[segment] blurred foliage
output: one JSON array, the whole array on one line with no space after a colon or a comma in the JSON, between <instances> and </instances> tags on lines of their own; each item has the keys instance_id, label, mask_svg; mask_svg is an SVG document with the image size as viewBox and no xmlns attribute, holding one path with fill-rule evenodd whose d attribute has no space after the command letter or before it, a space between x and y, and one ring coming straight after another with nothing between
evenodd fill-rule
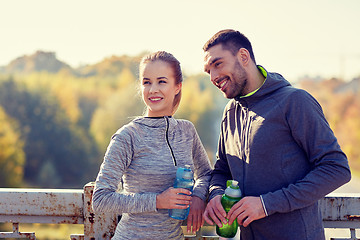
<instances>
[{"instance_id":1,"label":"blurred foliage","mask_svg":"<svg viewBox=\"0 0 360 240\"><path fill-rule=\"evenodd\" d=\"M90 131L95 140L100 148L105 150L110 141L111 136L115 133L117 129L124 125L128 123L134 118L141 115L144 111L144 105L141 99L137 89L137 85L134 81L125 88L120 88L115 91L107 97L106 102L102 103L97 109L94 113L90 127Z\"/></svg>"},{"instance_id":2,"label":"blurred foliage","mask_svg":"<svg viewBox=\"0 0 360 240\"><path fill-rule=\"evenodd\" d=\"M23 142L20 136L18 123L7 115L1 106L0 107L0 166L0 187L20 187L22 183L23 173L23 168L25 160L25 154L23 150Z\"/></svg>"},{"instance_id":3,"label":"blurred foliage","mask_svg":"<svg viewBox=\"0 0 360 240\"><path fill-rule=\"evenodd\" d=\"M31 223L23 223L19 225L20 232L35 232L37 240L56 240L69 239L71 234L84 234L84 224L53 224ZM0 231L7 232L13 232L12 223L5 223L0 225ZM18 238L5 238L11 240L15 240ZM26 237L21 239L27 239Z\"/></svg>"},{"instance_id":4,"label":"blurred foliage","mask_svg":"<svg viewBox=\"0 0 360 240\"><path fill-rule=\"evenodd\" d=\"M44 54L57 66L66 66L62 68L52 68L48 71L37 62L37 65L26 63L26 66L37 66L33 68L27 67L25 72L20 69L24 61L37 59L36 55L12 62L13 72L0 74L0 182L2 187L29 186L59 188L82 188L87 182L95 180L96 175L111 137L119 128L128 123L134 118L144 113L145 109L139 89L138 74L138 65L142 55L133 57L125 56L107 58L97 64L84 66L71 70L67 64L54 60L55 54ZM304 79L298 86L307 90L318 99L324 110L325 114L341 145L349 158L352 168L360 169L360 150L357 146L360 141L360 101L358 91L352 86L349 91L348 83L334 79L318 81ZM175 117L189 120L193 122L213 164L214 163L220 125L223 109L228 100L221 93L209 80L209 76L205 74L184 76L181 102ZM40 57L45 57L42 51Z\"/></svg>"},{"instance_id":5,"label":"blurred foliage","mask_svg":"<svg viewBox=\"0 0 360 240\"><path fill-rule=\"evenodd\" d=\"M83 187L84 181L92 179L87 174L88 170L94 175L93 167L95 163L94 158L96 154L92 140L87 135L86 131L71 123L70 118L66 116L65 112L60 106L56 98L41 89L31 90L19 81L9 80L0 82L0 104L8 115L12 118L17 120L20 126L20 132L21 138L24 142L24 149L26 160L24 167L24 180L31 185L45 187Z\"/></svg>"},{"instance_id":6,"label":"blurred foliage","mask_svg":"<svg viewBox=\"0 0 360 240\"><path fill-rule=\"evenodd\" d=\"M9 132L6 138L14 148L19 148L18 154L23 153L22 158L17 157L24 180L20 175L19 179L24 181L24 186L49 187L55 188L70 187L81 187L88 182L94 180L111 137L121 126L128 123L134 118L144 114L145 108L141 96L138 79L138 66L141 56L131 57L126 56L118 57L113 56L99 63L74 70L64 69L55 73L51 71L18 71L7 74L0 75L0 105L3 109L3 116L1 120L5 129ZM175 117L188 119L193 122L212 160L214 159L220 119L223 108L227 101L211 84L206 75L201 74L196 76L184 77L182 101ZM15 169L3 177L14 178ZM10 132L13 137L21 140L11 142ZM27 59L36 59L36 55L21 60L21 63ZM4 186L12 186L4 181ZM55 56L49 53L48 57Z\"/></svg>"}]
</instances>

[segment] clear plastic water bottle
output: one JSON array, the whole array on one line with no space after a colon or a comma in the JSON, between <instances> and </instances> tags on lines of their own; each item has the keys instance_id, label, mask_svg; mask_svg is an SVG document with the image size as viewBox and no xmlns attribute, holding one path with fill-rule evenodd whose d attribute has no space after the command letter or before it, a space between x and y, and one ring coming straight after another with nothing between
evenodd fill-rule
<instances>
[{"instance_id":1,"label":"clear plastic water bottle","mask_svg":"<svg viewBox=\"0 0 360 240\"><path fill-rule=\"evenodd\" d=\"M193 190L194 182L193 177L193 173L190 167L190 165L185 165L185 167L179 167L177 170L176 174L176 178L174 182L174 188L183 188L188 190L192 192ZM188 209L169 209L169 216L175 219L181 220L185 220L187 217L189 213L190 207L186 208Z\"/></svg>"},{"instance_id":2,"label":"clear plastic water bottle","mask_svg":"<svg viewBox=\"0 0 360 240\"><path fill-rule=\"evenodd\" d=\"M240 201L241 197L242 194L240 189L236 180L231 180L227 181L227 187L221 199L221 203L225 210L227 214L228 213L233 205ZM224 224L221 228L217 226L216 227L216 232L219 236L227 238L232 238L236 235L238 227L238 223L236 219L235 219L233 223L231 225L227 223L228 224Z\"/></svg>"}]
</instances>

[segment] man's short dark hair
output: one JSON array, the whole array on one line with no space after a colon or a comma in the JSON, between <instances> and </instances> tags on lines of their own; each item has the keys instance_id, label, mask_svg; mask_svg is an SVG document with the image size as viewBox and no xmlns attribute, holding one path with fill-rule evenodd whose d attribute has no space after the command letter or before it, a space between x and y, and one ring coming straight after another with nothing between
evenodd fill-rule
<instances>
[{"instance_id":1,"label":"man's short dark hair","mask_svg":"<svg viewBox=\"0 0 360 240\"><path fill-rule=\"evenodd\" d=\"M248 50L250 54L251 59L256 63L254 55L251 44L247 37L238 31L237 31L230 29L225 29L227 30L222 30L218 32L206 42L203 48L204 51L207 51L212 47L216 45L221 44L223 48L224 49L228 50L235 56L239 50L240 48L244 48Z\"/></svg>"}]
</instances>

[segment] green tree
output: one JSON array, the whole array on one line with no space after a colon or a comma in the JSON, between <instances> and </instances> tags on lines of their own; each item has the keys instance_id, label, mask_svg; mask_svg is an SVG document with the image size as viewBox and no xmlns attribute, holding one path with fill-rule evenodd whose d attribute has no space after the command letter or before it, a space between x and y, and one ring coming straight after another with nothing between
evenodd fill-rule
<instances>
[{"instance_id":1,"label":"green tree","mask_svg":"<svg viewBox=\"0 0 360 240\"><path fill-rule=\"evenodd\" d=\"M0 166L0 187L20 187L22 183L23 177L23 168L25 160L25 155L23 149L23 142L18 131L18 125L16 121L7 116L7 115L1 106L0 107Z\"/></svg>"},{"instance_id":2,"label":"green tree","mask_svg":"<svg viewBox=\"0 0 360 240\"><path fill-rule=\"evenodd\" d=\"M97 153L91 138L87 135L85 131L72 123L53 97L49 96L46 92L42 92L30 91L17 82L10 80L0 83L0 102L7 114L18 121L21 127L21 136L25 142L24 149L27 161L26 160L24 175L26 181L31 184L42 187L82 187L88 181L92 180L97 168L93 159L97 157ZM51 174L42 174L52 165L55 171Z\"/></svg>"},{"instance_id":3,"label":"green tree","mask_svg":"<svg viewBox=\"0 0 360 240\"><path fill-rule=\"evenodd\" d=\"M119 89L110 96L108 98L94 113L90 128L90 131L97 143L101 152L104 152L106 148L109 143L111 136L115 133L117 129L130 122L133 118L142 114L144 110L144 105L142 102L138 89L137 83L134 82L126 87Z\"/></svg>"},{"instance_id":4,"label":"green tree","mask_svg":"<svg viewBox=\"0 0 360 240\"><path fill-rule=\"evenodd\" d=\"M118 77L118 89L122 89L130 87L133 87L134 82L136 85L136 79L135 77L129 68L124 68L121 72Z\"/></svg>"}]
</instances>

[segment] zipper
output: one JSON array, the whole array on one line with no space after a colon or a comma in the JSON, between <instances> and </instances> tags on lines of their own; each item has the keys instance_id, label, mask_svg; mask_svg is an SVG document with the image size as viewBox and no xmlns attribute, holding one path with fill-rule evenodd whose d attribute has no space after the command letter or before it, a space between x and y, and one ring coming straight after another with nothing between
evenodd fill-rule
<instances>
[{"instance_id":1,"label":"zipper","mask_svg":"<svg viewBox=\"0 0 360 240\"><path fill-rule=\"evenodd\" d=\"M170 150L173 161L174 166L177 166L177 163L172 149L170 144L168 136L169 126L169 121L168 117L164 116L165 120L166 118L167 126L165 136L167 144Z\"/></svg>"}]
</instances>

